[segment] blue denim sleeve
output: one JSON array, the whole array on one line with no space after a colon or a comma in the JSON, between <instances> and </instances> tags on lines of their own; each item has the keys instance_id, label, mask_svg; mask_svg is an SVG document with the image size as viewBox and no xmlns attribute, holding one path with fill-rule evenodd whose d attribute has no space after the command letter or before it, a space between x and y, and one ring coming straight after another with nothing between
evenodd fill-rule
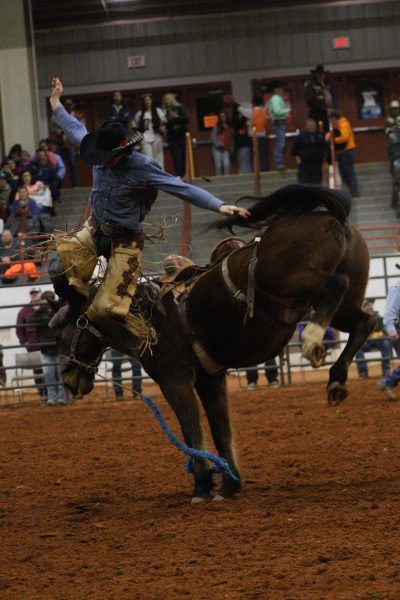
<instances>
[{"instance_id":1,"label":"blue denim sleeve","mask_svg":"<svg viewBox=\"0 0 400 600\"><path fill-rule=\"evenodd\" d=\"M398 322L400 314L400 285L395 285L389 289L387 297L383 322L389 334L394 334L397 332L396 327L396 323Z\"/></svg>"},{"instance_id":2,"label":"blue denim sleeve","mask_svg":"<svg viewBox=\"0 0 400 600\"><path fill-rule=\"evenodd\" d=\"M84 124L68 113L63 106L59 106L54 110L53 115L54 119L70 141L76 146L80 146L82 139L86 136L88 132Z\"/></svg>"},{"instance_id":3,"label":"blue denim sleeve","mask_svg":"<svg viewBox=\"0 0 400 600\"><path fill-rule=\"evenodd\" d=\"M144 171L147 183L159 190L166 192L199 207L217 212L224 202L203 189L184 182L171 175L162 170L160 166L154 161L149 161Z\"/></svg>"}]
</instances>

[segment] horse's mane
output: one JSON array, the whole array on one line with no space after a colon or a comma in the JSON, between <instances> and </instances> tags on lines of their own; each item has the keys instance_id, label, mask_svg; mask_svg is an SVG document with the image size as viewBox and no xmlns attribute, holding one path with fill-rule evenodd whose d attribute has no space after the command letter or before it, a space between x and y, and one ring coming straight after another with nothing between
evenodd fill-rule
<instances>
[{"instance_id":1,"label":"horse's mane","mask_svg":"<svg viewBox=\"0 0 400 600\"><path fill-rule=\"evenodd\" d=\"M251 227L257 224L271 223L289 216L310 212L320 206L325 207L344 226L350 212L351 204L350 198L341 191L328 189L322 186L310 184L291 184L280 189L267 196L259 198L252 196L244 196L239 200L250 199L259 200L249 210L250 216L247 220L239 216L230 217L219 223L218 228L230 228L235 225L246 227Z\"/></svg>"}]
</instances>

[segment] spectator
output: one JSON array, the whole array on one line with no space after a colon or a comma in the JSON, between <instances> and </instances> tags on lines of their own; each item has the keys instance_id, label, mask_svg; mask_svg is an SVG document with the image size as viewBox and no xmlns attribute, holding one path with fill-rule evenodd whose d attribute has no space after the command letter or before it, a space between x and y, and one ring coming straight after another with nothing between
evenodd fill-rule
<instances>
[{"instance_id":1,"label":"spectator","mask_svg":"<svg viewBox=\"0 0 400 600\"><path fill-rule=\"evenodd\" d=\"M34 199L30 195L26 187L20 187L17 192L15 200L11 206L10 211L11 215L17 214L21 206L21 201L27 202L28 209L31 214L35 216L39 216L40 212L40 208Z\"/></svg>"},{"instance_id":2,"label":"spectator","mask_svg":"<svg viewBox=\"0 0 400 600\"><path fill-rule=\"evenodd\" d=\"M274 92L268 104L268 111L276 137L276 141L274 153L274 159L275 165L278 170L285 170L284 158L284 154L286 146L286 129L289 112L283 97L284 91L284 83L278 80L276 80L270 84L270 89Z\"/></svg>"},{"instance_id":3,"label":"spectator","mask_svg":"<svg viewBox=\"0 0 400 600\"><path fill-rule=\"evenodd\" d=\"M264 171L268 170L267 151L267 136L266 132L268 123L268 115L263 103L262 96L256 95L253 99L253 104L251 112L251 135L255 135L257 139L258 148L260 163L260 170Z\"/></svg>"},{"instance_id":4,"label":"spectator","mask_svg":"<svg viewBox=\"0 0 400 600\"><path fill-rule=\"evenodd\" d=\"M30 304L24 307L19 311L17 316L16 333L20 343L29 352L34 352L38 350L38 339L36 327L35 327L28 321L31 316L40 306L41 289L37 287L32 287L30 290ZM39 394L42 400L45 400L46 396L45 389L40 386L43 382L42 373L42 368L38 366L33 369L35 382L38 387Z\"/></svg>"},{"instance_id":5,"label":"spectator","mask_svg":"<svg viewBox=\"0 0 400 600\"><path fill-rule=\"evenodd\" d=\"M279 386L278 374L278 370L275 358L274 358L265 362L265 375L268 382L269 386L275 388ZM247 387L248 390L253 390L257 387L258 377L258 372L257 367L252 367L254 368L246 369L246 376L248 384Z\"/></svg>"},{"instance_id":6,"label":"spectator","mask_svg":"<svg viewBox=\"0 0 400 600\"><path fill-rule=\"evenodd\" d=\"M122 378L122 363L126 361L130 362L132 370L132 393L133 397L138 394L142 394L141 373L141 367L139 362L137 359L127 356L115 349L111 349L112 374L114 391L116 400L123 400L124 390L120 385L124 385Z\"/></svg>"},{"instance_id":7,"label":"spectator","mask_svg":"<svg viewBox=\"0 0 400 600\"><path fill-rule=\"evenodd\" d=\"M218 116L217 124L213 127L211 135L213 158L214 158L215 170L217 176L222 175L222 170L224 175L229 175L230 171L230 157L233 146L233 133L229 122L225 112L221 112Z\"/></svg>"},{"instance_id":8,"label":"spectator","mask_svg":"<svg viewBox=\"0 0 400 600\"><path fill-rule=\"evenodd\" d=\"M8 283L8 280L4 281L3 276L10 266L10 263L14 260L19 260L18 249L18 244L10 231L5 228L1 234L0 255L0 274L3 283Z\"/></svg>"},{"instance_id":9,"label":"spectator","mask_svg":"<svg viewBox=\"0 0 400 600\"><path fill-rule=\"evenodd\" d=\"M163 105L166 121L167 139L172 157L175 175L181 179L185 176L186 164L186 133L189 120L187 113L184 107L178 102L173 94L168 93L163 96Z\"/></svg>"},{"instance_id":10,"label":"spectator","mask_svg":"<svg viewBox=\"0 0 400 600\"><path fill-rule=\"evenodd\" d=\"M5 172L8 176L8 182L12 190L14 194L18 186L19 180L19 176L17 167L14 159L7 158L3 163L1 168L3 172Z\"/></svg>"},{"instance_id":11,"label":"spectator","mask_svg":"<svg viewBox=\"0 0 400 600\"><path fill-rule=\"evenodd\" d=\"M29 209L29 200L25 199L18 200L19 205L18 210L13 214L11 213L6 222L6 228L9 229L14 237L18 236L39 234L41 230L41 225L38 216L34 215ZM30 245L28 242L24 245Z\"/></svg>"},{"instance_id":12,"label":"spectator","mask_svg":"<svg viewBox=\"0 0 400 600\"><path fill-rule=\"evenodd\" d=\"M33 178L42 182L50 188L53 202L59 199L60 193L60 187L61 183L55 168L52 166L45 150L37 149L35 158L31 164L31 170Z\"/></svg>"},{"instance_id":13,"label":"spectator","mask_svg":"<svg viewBox=\"0 0 400 600\"><path fill-rule=\"evenodd\" d=\"M390 103L388 111L388 115L386 119L386 125L385 132L387 136L391 133L396 133L400 131L400 101L394 100Z\"/></svg>"},{"instance_id":14,"label":"spectator","mask_svg":"<svg viewBox=\"0 0 400 600\"><path fill-rule=\"evenodd\" d=\"M331 112L330 118L333 128L333 138L338 161L340 175L343 181L348 187L352 197L359 197L358 182L354 167L355 149L356 147L353 130L349 121L346 117L342 116L336 111ZM331 134L329 131L326 135L326 140L329 141Z\"/></svg>"},{"instance_id":15,"label":"spectator","mask_svg":"<svg viewBox=\"0 0 400 600\"><path fill-rule=\"evenodd\" d=\"M42 368L44 380L47 390L47 405L51 406L67 404L67 396L63 385L60 364L60 358L54 330L49 327L49 323L54 314L49 302L55 302L55 294L51 291L44 291L41 296L40 306L28 317L27 322L33 326L36 330L37 341L40 345L40 349Z\"/></svg>"},{"instance_id":16,"label":"spectator","mask_svg":"<svg viewBox=\"0 0 400 600\"><path fill-rule=\"evenodd\" d=\"M307 119L306 124L306 129L298 135L292 148L292 153L296 158L298 165L297 179L299 183L321 184L323 179L322 168L326 146L324 134L318 131L317 124L314 119Z\"/></svg>"},{"instance_id":17,"label":"spectator","mask_svg":"<svg viewBox=\"0 0 400 600\"><path fill-rule=\"evenodd\" d=\"M50 163L55 169L58 177L60 181L60 188L63 182L66 172L65 165L63 160L60 155L55 152L52 148L50 139L42 139L39 143L39 150L45 150L47 154Z\"/></svg>"},{"instance_id":18,"label":"spectator","mask_svg":"<svg viewBox=\"0 0 400 600\"><path fill-rule=\"evenodd\" d=\"M374 299L365 299L362 306L363 311L370 315L375 315L377 318L377 324L375 328L361 348L357 352L355 356L357 363L358 376L362 379L366 379L368 376L368 366L365 360L365 352L370 352L374 350L380 351L382 355L381 367L383 376L389 373L390 369L390 363L392 356L392 350L390 342L387 338L388 333L385 328L383 323L383 319L376 310L374 312Z\"/></svg>"},{"instance_id":19,"label":"spectator","mask_svg":"<svg viewBox=\"0 0 400 600\"><path fill-rule=\"evenodd\" d=\"M18 168L18 172L21 174L27 169L29 168L31 161L31 157L29 153L25 150L22 150L21 155L21 160L19 161Z\"/></svg>"},{"instance_id":20,"label":"spectator","mask_svg":"<svg viewBox=\"0 0 400 600\"><path fill-rule=\"evenodd\" d=\"M52 137L54 140L57 154L61 156L65 167L65 162L69 169L71 181L71 186L75 188L79 186L79 182L76 161L76 150L65 135L62 130L58 125L56 120L52 117L50 122L50 126ZM81 122L84 121L74 112L74 103L72 99L67 98L64 103L65 110Z\"/></svg>"},{"instance_id":21,"label":"spectator","mask_svg":"<svg viewBox=\"0 0 400 600\"><path fill-rule=\"evenodd\" d=\"M143 135L143 141L141 145L141 149L142 153L155 159L160 165L163 170L164 167L163 135L165 131L165 124L166 120L161 109L153 106L153 103L151 94L147 94L143 96L143 101L141 110L136 113L133 124Z\"/></svg>"},{"instance_id":22,"label":"spectator","mask_svg":"<svg viewBox=\"0 0 400 600\"><path fill-rule=\"evenodd\" d=\"M235 150L237 151L238 161L238 170L239 174L244 173L252 173L251 154L251 148L250 139L248 133L248 119L239 112L239 105L234 102L232 117L232 125L234 133L234 138Z\"/></svg>"},{"instance_id":23,"label":"spectator","mask_svg":"<svg viewBox=\"0 0 400 600\"><path fill-rule=\"evenodd\" d=\"M305 100L309 110L308 117L316 122L319 131L328 132L329 128L329 124L328 115L334 107L334 99L331 91L325 82L325 75L330 72L325 70L323 65L317 65L316 68L311 70L312 77L305 83ZM322 128L320 125L322 122Z\"/></svg>"},{"instance_id":24,"label":"spectator","mask_svg":"<svg viewBox=\"0 0 400 600\"><path fill-rule=\"evenodd\" d=\"M0 217L4 222L7 218L9 209L9 203L11 196L11 188L8 182L8 177L6 173L0 170Z\"/></svg>"},{"instance_id":25,"label":"spectator","mask_svg":"<svg viewBox=\"0 0 400 600\"><path fill-rule=\"evenodd\" d=\"M22 156L22 148L21 144L14 144L11 148L7 157L15 161L17 168Z\"/></svg>"},{"instance_id":26,"label":"spectator","mask_svg":"<svg viewBox=\"0 0 400 600\"><path fill-rule=\"evenodd\" d=\"M41 181L37 181L33 183L30 171L24 171L21 176L23 188L27 190L29 198L33 199L36 203L40 210L40 212L54 215L53 203L50 188ZM19 201L21 188L17 192L15 199Z\"/></svg>"},{"instance_id":27,"label":"spectator","mask_svg":"<svg viewBox=\"0 0 400 600\"><path fill-rule=\"evenodd\" d=\"M398 208L400 201L400 128L398 131L394 130L388 134L388 150L390 165L390 171L392 178L392 199L391 204L393 208Z\"/></svg>"},{"instance_id":28,"label":"spectator","mask_svg":"<svg viewBox=\"0 0 400 600\"><path fill-rule=\"evenodd\" d=\"M120 91L114 91L112 100L113 102L109 108L107 108L104 114L104 119L118 122L122 124L124 128L126 133L128 133L129 127L129 123L133 117L131 112L123 100L123 97Z\"/></svg>"}]
</instances>

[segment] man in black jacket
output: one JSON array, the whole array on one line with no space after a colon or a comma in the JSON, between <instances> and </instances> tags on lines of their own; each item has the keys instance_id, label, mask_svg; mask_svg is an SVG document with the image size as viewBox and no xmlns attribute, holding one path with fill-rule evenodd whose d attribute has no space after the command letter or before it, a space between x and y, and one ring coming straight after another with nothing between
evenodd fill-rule
<instances>
[{"instance_id":1,"label":"man in black jacket","mask_svg":"<svg viewBox=\"0 0 400 600\"><path fill-rule=\"evenodd\" d=\"M306 129L298 135L292 148L292 153L296 158L298 165L298 172L297 177L299 183L318 184L322 184L322 166L325 152L326 144L323 133L318 131L316 120L308 119L306 123Z\"/></svg>"}]
</instances>

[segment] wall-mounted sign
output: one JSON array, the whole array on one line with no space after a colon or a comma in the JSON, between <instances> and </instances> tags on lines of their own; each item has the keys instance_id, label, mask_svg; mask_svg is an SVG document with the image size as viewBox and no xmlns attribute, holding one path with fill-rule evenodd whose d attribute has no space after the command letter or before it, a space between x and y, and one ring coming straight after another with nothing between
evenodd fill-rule
<instances>
[{"instance_id":1,"label":"wall-mounted sign","mask_svg":"<svg viewBox=\"0 0 400 600\"><path fill-rule=\"evenodd\" d=\"M128 68L144 68L145 66L145 56L143 55L136 55L134 56L129 56L127 60L127 64Z\"/></svg>"},{"instance_id":2,"label":"wall-mounted sign","mask_svg":"<svg viewBox=\"0 0 400 600\"><path fill-rule=\"evenodd\" d=\"M351 47L350 38L347 36L343 36L339 37L334 37L332 41L333 49L346 49Z\"/></svg>"},{"instance_id":3,"label":"wall-mounted sign","mask_svg":"<svg viewBox=\"0 0 400 600\"><path fill-rule=\"evenodd\" d=\"M384 109L384 105L383 90L381 85L372 83L365 82L365 83L359 85L357 92L358 108L359 118L363 120L369 120L383 117Z\"/></svg>"}]
</instances>

